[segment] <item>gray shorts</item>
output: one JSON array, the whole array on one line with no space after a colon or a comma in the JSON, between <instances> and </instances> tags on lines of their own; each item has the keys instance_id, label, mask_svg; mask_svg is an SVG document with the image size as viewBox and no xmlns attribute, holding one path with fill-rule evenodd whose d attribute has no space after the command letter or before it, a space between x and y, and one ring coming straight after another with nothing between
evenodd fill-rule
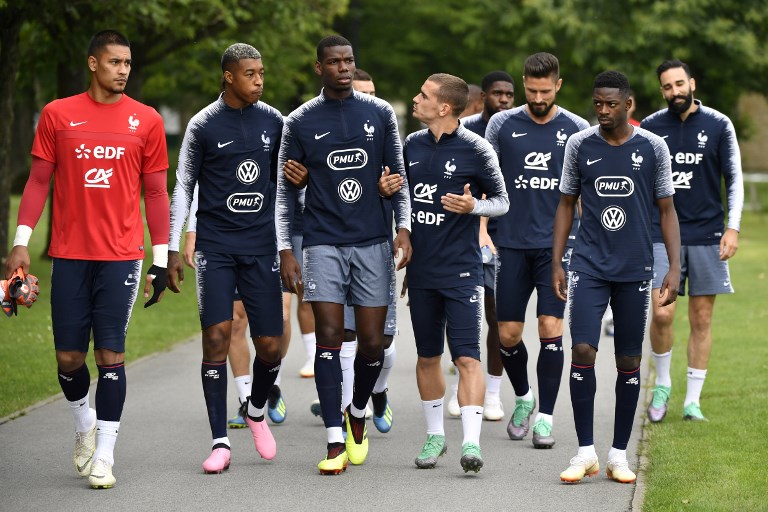
<instances>
[{"instance_id":1,"label":"gray shorts","mask_svg":"<svg viewBox=\"0 0 768 512\"><path fill-rule=\"evenodd\" d=\"M304 292L304 302L327 302L368 307L382 307L392 303L395 295L394 262L390 244L384 243L358 247L320 245L307 247L303 250L304 261L303 270Z\"/></svg>"},{"instance_id":2,"label":"gray shorts","mask_svg":"<svg viewBox=\"0 0 768 512\"><path fill-rule=\"evenodd\" d=\"M388 307L385 322L384 331L384 335L389 336L395 336L397 333L396 310L396 301L393 301ZM356 324L354 312L354 307L349 305L345 305L344 310L344 329L350 331L356 331Z\"/></svg>"},{"instance_id":3,"label":"gray shorts","mask_svg":"<svg viewBox=\"0 0 768 512\"><path fill-rule=\"evenodd\" d=\"M697 296L727 294L734 293L730 277L728 262L719 260L719 245L706 245L702 246L681 246L681 277L679 289L679 295L686 295L686 280L688 287L688 295ZM653 289L660 288L664 277L669 269L669 263L664 243L653 243L654 264Z\"/></svg>"},{"instance_id":4,"label":"gray shorts","mask_svg":"<svg viewBox=\"0 0 768 512\"><path fill-rule=\"evenodd\" d=\"M496 263L497 259L497 255L493 254L491 261L483 264L484 276L484 285L485 289L489 292L492 297L495 289Z\"/></svg>"}]
</instances>

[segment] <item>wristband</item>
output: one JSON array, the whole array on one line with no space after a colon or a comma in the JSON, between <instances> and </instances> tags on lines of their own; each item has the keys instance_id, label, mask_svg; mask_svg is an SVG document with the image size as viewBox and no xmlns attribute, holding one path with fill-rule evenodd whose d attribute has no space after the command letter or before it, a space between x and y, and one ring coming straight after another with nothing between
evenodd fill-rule
<instances>
[{"instance_id":1,"label":"wristband","mask_svg":"<svg viewBox=\"0 0 768 512\"><path fill-rule=\"evenodd\" d=\"M152 246L153 260L153 265L163 268L167 268L168 258L168 244L159 244Z\"/></svg>"},{"instance_id":2,"label":"wristband","mask_svg":"<svg viewBox=\"0 0 768 512\"><path fill-rule=\"evenodd\" d=\"M16 231L13 246L28 246L29 240L30 240L33 229L26 225L18 225Z\"/></svg>"}]
</instances>

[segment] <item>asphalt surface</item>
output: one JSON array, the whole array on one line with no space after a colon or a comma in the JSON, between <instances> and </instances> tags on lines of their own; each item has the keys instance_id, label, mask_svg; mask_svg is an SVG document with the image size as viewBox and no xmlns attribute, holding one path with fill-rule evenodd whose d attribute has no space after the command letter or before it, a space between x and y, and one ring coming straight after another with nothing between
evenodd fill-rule
<instances>
[{"instance_id":1,"label":"asphalt surface","mask_svg":"<svg viewBox=\"0 0 768 512\"><path fill-rule=\"evenodd\" d=\"M338 476L319 476L316 465L325 455L325 432L321 419L309 413L310 402L316 397L313 379L301 379L297 373L304 361L304 350L294 318L293 343L285 362L281 386L288 410L285 423L271 426L278 448L276 459L267 462L256 455L249 429L231 430L232 468L220 475L204 475L200 465L210 452L210 435L199 375L201 352L199 337L127 366L128 394L115 453L117 486L109 490L91 490L86 479L77 476L72 465L73 423L67 405L61 395L0 426L0 510L105 510L110 512L144 510L244 510L263 507L267 510L454 510L626 511L638 508L643 484L624 485L605 478L605 467L613 431L615 368L611 338L603 337L596 367L598 386L595 411L595 440L601 467L599 475L572 486L561 483L558 476L577 450L567 377L569 350L555 414L554 435L558 443L550 450L535 450L530 439L510 441L505 430L514 405L514 392L506 377L500 391L507 417L499 422L483 422L481 444L485 465L478 474L462 472L459 462L462 437L460 419L445 418L448 451L434 470L418 470L413 463L425 439L425 425L415 380L416 355L408 309L403 299L398 304L397 362L389 380L389 395L395 416L392 431L383 435L368 421L370 448L367 460ZM529 377L535 390L535 370L538 347L534 309L529 307L525 335L529 352ZM640 403L629 448L630 467L638 468L637 449L644 413ZM237 403L234 381L229 379L230 412L234 413ZM643 385L647 385L648 357L643 358ZM566 326L564 347L571 346Z\"/></svg>"}]
</instances>

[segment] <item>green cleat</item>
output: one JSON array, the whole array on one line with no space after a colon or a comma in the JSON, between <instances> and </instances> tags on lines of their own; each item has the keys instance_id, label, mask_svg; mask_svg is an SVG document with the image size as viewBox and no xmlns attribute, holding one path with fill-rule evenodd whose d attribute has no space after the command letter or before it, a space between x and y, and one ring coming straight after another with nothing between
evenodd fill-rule
<instances>
[{"instance_id":1,"label":"green cleat","mask_svg":"<svg viewBox=\"0 0 768 512\"><path fill-rule=\"evenodd\" d=\"M661 422L664 418L667 412L667 404L671 391L671 387L660 385L654 386L651 403L648 405L647 412L649 421L655 423Z\"/></svg>"},{"instance_id":2,"label":"green cleat","mask_svg":"<svg viewBox=\"0 0 768 512\"><path fill-rule=\"evenodd\" d=\"M521 440L525 437L529 430L529 420L536 406L536 399L526 400L517 398L515 402L515 408L508 424L507 428L507 432L511 440Z\"/></svg>"},{"instance_id":3,"label":"green cleat","mask_svg":"<svg viewBox=\"0 0 768 512\"><path fill-rule=\"evenodd\" d=\"M439 457L447 452L447 444L444 435L428 435L425 443L419 456L415 459L415 463L418 468L425 469L430 469L435 467Z\"/></svg>"},{"instance_id":4,"label":"green cleat","mask_svg":"<svg viewBox=\"0 0 768 512\"><path fill-rule=\"evenodd\" d=\"M684 407L683 420L692 421L702 422L706 422L710 421L702 414L699 404L695 403L691 403Z\"/></svg>"},{"instance_id":5,"label":"green cleat","mask_svg":"<svg viewBox=\"0 0 768 512\"><path fill-rule=\"evenodd\" d=\"M555 440L552 434L552 425L543 418L540 418L534 425L532 429L533 433L532 443L535 448L550 448L555 445Z\"/></svg>"},{"instance_id":6,"label":"green cleat","mask_svg":"<svg viewBox=\"0 0 768 512\"><path fill-rule=\"evenodd\" d=\"M476 473L479 472L483 465L483 463L480 446L471 442L467 442L462 447L462 456L460 460L461 465L465 473L471 470Z\"/></svg>"}]
</instances>

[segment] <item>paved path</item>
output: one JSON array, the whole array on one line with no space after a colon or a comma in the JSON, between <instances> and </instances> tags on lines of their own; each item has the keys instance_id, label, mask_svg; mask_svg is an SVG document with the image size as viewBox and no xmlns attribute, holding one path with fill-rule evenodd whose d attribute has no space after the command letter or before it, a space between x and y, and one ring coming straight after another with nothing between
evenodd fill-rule
<instances>
[{"instance_id":1,"label":"paved path","mask_svg":"<svg viewBox=\"0 0 768 512\"><path fill-rule=\"evenodd\" d=\"M303 348L295 326L293 345L286 360L282 387L289 411L285 423L271 427L278 444L277 459L265 462L256 455L248 429L230 431L233 453L231 470L221 475L203 475L200 465L210 450L210 438L199 376L200 344L199 337L127 367L128 396L116 451L116 487L110 490L89 490L86 479L77 478L71 463L72 420L63 398L51 402L0 426L0 510L155 510L247 510L266 506L266 510L410 510L544 510L548 512L586 510L631 511L636 485L622 485L606 479L604 468L612 436L615 371L611 338L604 338L597 364L598 388L595 415L596 446L602 467L599 476L577 485L563 485L558 477L577 448L565 371L555 414L556 446L550 450L534 450L530 440L510 441L505 429L514 404L514 394L506 377L501 391L507 417L501 422L483 422L481 441L485 465L479 474L465 474L460 468L461 421L446 418L446 434L450 448L434 470L418 470L412 462L423 444L425 427L414 372L416 358L408 309L399 301L400 335L396 338L398 357L389 385L395 417L392 432L381 435L369 421L370 452L364 466L350 466L346 473L338 477L319 476L315 465L324 456L325 434L321 420L309 414L309 404L316 395L313 380L298 378L298 370L303 362ZM525 337L530 351L529 374L534 385L538 345L533 314L529 307ZM641 431L641 405L629 447L631 466L636 467L636 450ZM230 378L230 411L234 411L237 403L234 384ZM642 376L647 375L647 356Z\"/></svg>"}]
</instances>

